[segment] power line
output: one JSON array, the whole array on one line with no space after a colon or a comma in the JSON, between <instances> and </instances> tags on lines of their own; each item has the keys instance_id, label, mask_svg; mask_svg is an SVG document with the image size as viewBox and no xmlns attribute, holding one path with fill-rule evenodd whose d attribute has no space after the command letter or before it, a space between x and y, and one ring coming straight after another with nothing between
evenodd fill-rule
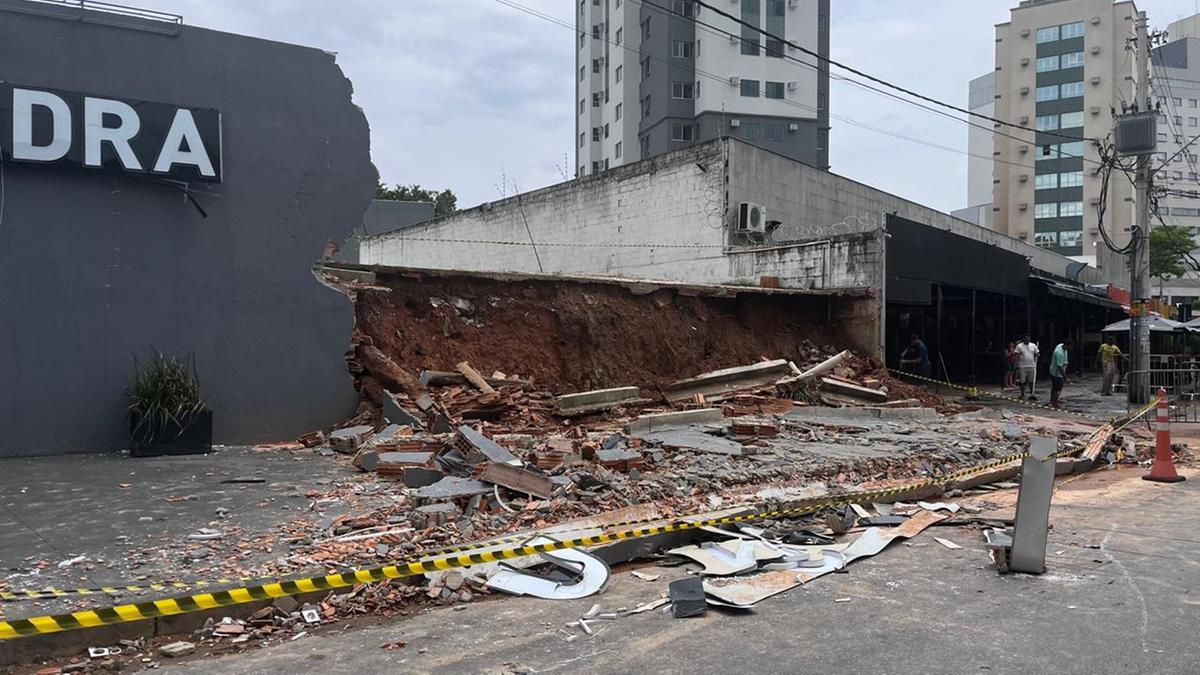
<instances>
[{"instance_id":1,"label":"power line","mask_svg":"<svg viewBox=\"0 0 1200 675\"><path fill-rule=\"evenodd\" d=\"M693 2L758 33L831 65L835 66L876 83L930 103L974 117L988 120L994 123L1035 133L1039 133L1037 129L1009 122L932 98L857 69L784 39L713 6L702 0L693 0ZM1043 133L1075 141L1096 141L1098 140L1047 131Z\"/></svg>"},{"instance_id":2,"label":"power line","mask_svg":"<svg viewBox=\"0 0 1200 675\"><path fill-rule=\"evenodd\" d=\"M879 128L852 118L829 112L830 118L880 134L942 150L990 161L994 161L1020 168L1035 170L1034 166L996 157L977 154L946 146L885 129ZM563 20L510 0L494 0L498 3L551 23L564 27L577 34L592 35L589 33L578 31L576 26ZM818 108L795 101L780 98L779 103L806 110L815 114ZM696 68L694 72L703 77L722 84L728 84L728 79ZM597 38L608 44L641 56L640 50L626 45L620 45L606 38ZM649 53L647 57L670 66L670 60L657 54Z\"/></svg>"}]
</instances>

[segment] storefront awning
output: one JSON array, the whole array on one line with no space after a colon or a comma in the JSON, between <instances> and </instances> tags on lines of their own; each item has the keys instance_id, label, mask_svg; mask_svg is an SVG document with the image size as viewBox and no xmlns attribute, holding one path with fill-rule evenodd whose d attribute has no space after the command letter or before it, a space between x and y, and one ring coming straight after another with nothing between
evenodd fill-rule
<instances>
[{"instance_id":1,"label":"storefront awning","mask_svg":"<svg viewBox=\"0 0 1200 675\"><path fill-rule=\"evenodd\" d=\"M1084 290L1072 287L1062 283L1046 279L1034 278L1034 280L1043 283L1048 294L1091 304L1109 309L1121 310L1120 304L1106 297L1095 295Z\"/></svg>"}]
</instances>

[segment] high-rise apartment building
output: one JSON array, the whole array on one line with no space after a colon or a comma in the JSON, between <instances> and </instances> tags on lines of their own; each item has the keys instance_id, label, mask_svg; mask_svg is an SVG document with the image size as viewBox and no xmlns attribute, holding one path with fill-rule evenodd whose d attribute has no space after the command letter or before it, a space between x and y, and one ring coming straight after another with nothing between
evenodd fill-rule
<instances>
[{"instance_id":1,"label":"high-rise apartment building","mask_svg":"<svg viewBox=\"0 0 1200 675\"><path fill-rule=\"evenodd\" d=\"M776 37L778 41L690 0L579 0L576 9L576 95L575 99L577 176L583 176L715 137L734 136L820 168L829 167L828 64L785 43L789 43L827 57L829 52L829 0L713 0L712 5Z\"/></svg>"},{"instance_id":2,"label":"high-rise apartment building","mask_svg":"<svg viewBox=\"0 0 1200 675\"><path fill-rule=\"evenodd\" d=\"M1151 88L1158 111L1158 149L1153 165L1159 168L1154 177L1154 186L1163 190L1159 199L1159 214L1167 224L1188 227L1194 236L1200 235L1200 144L1200 133L1200 14L1169 24L1167 31L1169 42L1151 53Z\"/></svg>"},{"instance_id":3,"label":"high-rise apartment building","mask_svg":"<svg viewBox=\"0 0 1200 675\"><path fill-rule=\"evenodd\" d=\"M981 116L975 120L975 124L968 126L967 207L953 211L951 215L990 229L993 227L993 204L994 136L983 116L995 118L995 72L990 72L982 76L971 80L969 86L968 107L972 113Z\"/></svg>"},{"instance_id":4,"label":"high-rise apartment building","mask_svg":"<svg viewBox=\"0 0 1200 675\"><path fill-rule=\"evenodd\" d=\"M1095 265L1104 243L1099 228L1102 175L1097 151L1090 140L1110 137L1114 124L1112 112L1133 101L1135 53L1127 49L1127 38L1132 36L1137 11L1133 2L1105 0L1026 0L1011 10L1011 21L996 26L995 61L995 118L1035 129L1036 133L999 124L994 127L993 198L993 226L998 231ZM1103 218L1104 229L1118 246L1128 240L1135 212L1133 187L1125 177L1115 172L1108 188Z\"/></svg>"}]
</instances>

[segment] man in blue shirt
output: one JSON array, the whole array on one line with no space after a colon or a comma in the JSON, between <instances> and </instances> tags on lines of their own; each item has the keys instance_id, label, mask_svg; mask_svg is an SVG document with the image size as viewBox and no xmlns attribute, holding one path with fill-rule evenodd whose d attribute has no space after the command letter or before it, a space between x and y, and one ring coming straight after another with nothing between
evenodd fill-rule
<instances>
[{"instance_id":1,"label":"man in blue shirt","mask_svg":"<svg viewBox=\"0 0 1200 675\"><path fill-rule=\"evenodd\" d=\"M1050 404L1055 407L1059 407L1059 397L1066 380L1067 367L1069 362L1068 353L1073 346L1073 341L1069 339L1056 346L1051 359L1049 374L1052 381Z\"/></svg>"},{"instance_id":2,"label":"man in blue shirt","mask_svg":"<svg viewBox=\"0 0 1200 675\"><path fill-rule=\"evenodd\" d=\"M932 374L932 366L926 345L919 338L916 334L911 334L909 345L902 355L900 363L903 370L927 378Z\"/></svg>"}]
</instances>

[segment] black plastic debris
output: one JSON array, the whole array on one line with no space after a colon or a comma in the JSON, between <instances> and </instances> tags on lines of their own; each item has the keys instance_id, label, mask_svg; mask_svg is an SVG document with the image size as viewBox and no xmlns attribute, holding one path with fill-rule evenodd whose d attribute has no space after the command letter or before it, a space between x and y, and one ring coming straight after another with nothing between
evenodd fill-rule
<instances>
[{"instance_id":1,"label":"black plastic debris","mask_svg":"<svg viewBox=\"0 0 1200 675\"><path fill-rule=\"evenodd\" d=\"M672 603L672 615L676 618L683 618L704 615L707 609L707 604L701 579L697 577L690 577L674 581L669 584L669 597Z\"/></svg>"}]
</instances>

